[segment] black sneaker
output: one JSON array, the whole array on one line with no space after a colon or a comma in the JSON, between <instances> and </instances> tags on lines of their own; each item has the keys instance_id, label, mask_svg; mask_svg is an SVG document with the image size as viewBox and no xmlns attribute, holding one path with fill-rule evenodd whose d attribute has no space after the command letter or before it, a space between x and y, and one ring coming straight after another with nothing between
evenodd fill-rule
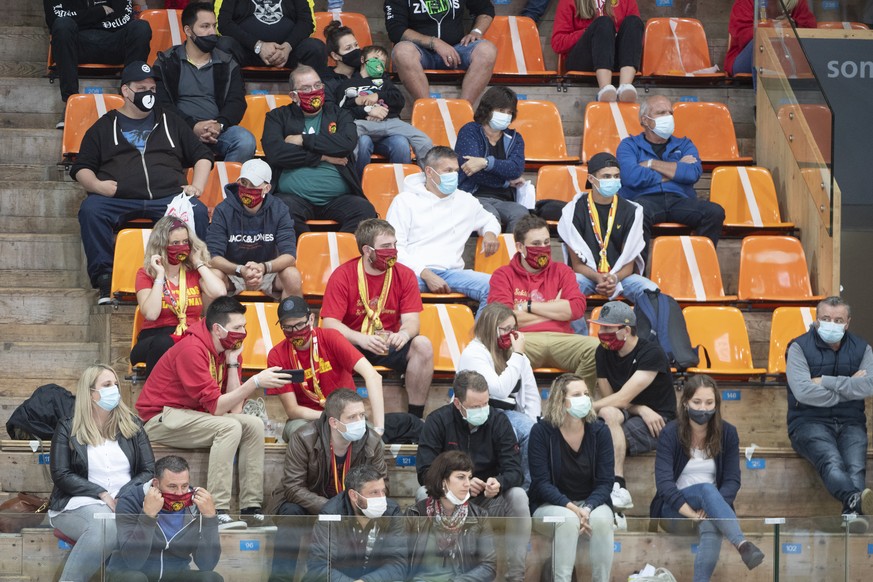
<instances>
[{"instance_id":1,"label":"black sneaker","mask_svg":"<svg viewBox=\"0 0 873 582\"><path fill-rule=\"evenodd\" d=\"M217 511L218 526L218 530L237 529L246 529L247 525L244 521L239 521L235 520L225 511Z\"/></svg>"},{"instance_id":2,"label":"black sneaker","mask_svg":"<svg viewBox=\"0 0 873 582\"><path fill-rule=\"evenodd\" d=\"M263 515L261 508L248 508L241 510L240 520L244 522L249 528L260 528L269 531L275 531L277 528L269 517Z\"/></svg>"},{"instance_id":3,"label":"black sneaker","mask_svg":"<svg viewBox=\"0 0 873 582\"><path fill-rule=\"evenodd\" d=\"M763 562L765 555L756 545L746 539L739 545L738 550L743 561L749 570L752 570Z\"/></svg>"},{"instance_id":4,"label":"black sneaker","mask_svg":"<svg viewBox=\"0 0 873 582\"><path fill-rule=\"evenodd\" d=\"M111 274L103 274L97 277L97 284L99 293L97 305L106 305L112 303L111 290Z\"/></svg>"}]
</instances>

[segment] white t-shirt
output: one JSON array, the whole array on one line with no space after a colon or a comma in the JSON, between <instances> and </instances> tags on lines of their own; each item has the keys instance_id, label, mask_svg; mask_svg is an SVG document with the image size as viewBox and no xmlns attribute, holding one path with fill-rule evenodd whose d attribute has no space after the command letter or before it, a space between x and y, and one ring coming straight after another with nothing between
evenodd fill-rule
<instances>
[{"instance_id":1,"label":"white t-shirt","mask_svg":"<svg viewBox=\"0 0 873 582\"><path fill-rule=\"evenodd\" d=\"M115 440L108 440L96 446L87 445L88 459L88 480L102 487L114 498L123 486L131 480L131 468L129 460ZM63 511L67 511L94 504L106 504L100 499L87 496L73 496L66 504ZM61 512L50 512L51 517Z\"/></svg>"},{"instance_id":2,"label":"white t-shirt","mask_svg":"<svg viewBox=\"0 0 873 582\"><path fill-rule=\"evenodd\" d=\"M714 459L708 458L703 450L697 449L692 449L691 453L691 457L677 480L676 485L680 490L693 485L704 483L714 484L716 477L716 468Z\"/></svg>"}]
</instances>

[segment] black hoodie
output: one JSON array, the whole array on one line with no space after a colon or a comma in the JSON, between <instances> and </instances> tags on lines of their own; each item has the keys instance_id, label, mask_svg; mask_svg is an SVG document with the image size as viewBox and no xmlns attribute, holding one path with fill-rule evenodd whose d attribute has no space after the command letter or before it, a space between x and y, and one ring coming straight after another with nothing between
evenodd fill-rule
<instances>
[{"instance_id":1,"label":"black hoodie","mask_svg":"<svg viewBox=\"0 0 873 582\"><path fill-rule=\"evenodd\" d=\"M72 18L80 29L116 30L130 22L133 12L131 0L43 0L47 27L51 29L55 21L59 18L65 17ZM112 12L106 13L104 6L112 7Z\"/></svg>"},{"instance_id":2,"label":"black hoodie","mask_svg":"<svg viewBox=\"0 0 873 582\"><path fill-rule=\"evenodd\" d=\"M387 31L390 39L393 43L401 42L404 31L410 29L421 34L436 37L451 45L458 44L465 35L463 19L463 11L465 6L474 18L482 14L492 17L496 14L491 0L443 0L439 3L426 0L385 0L384 7ZM441 4L446 10L433 9L434 4ZM428 10L429 4L433 10Z\"/></svg>"}]
</instances>

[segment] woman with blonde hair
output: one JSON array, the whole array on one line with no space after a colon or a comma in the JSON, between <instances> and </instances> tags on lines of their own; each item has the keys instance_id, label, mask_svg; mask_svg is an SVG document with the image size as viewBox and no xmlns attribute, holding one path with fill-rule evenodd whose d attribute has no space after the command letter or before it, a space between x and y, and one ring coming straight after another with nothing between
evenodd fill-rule
<instances>
[{"instance_id":1,"label":"woman with blonde hair","mask_svg":"<svg viewBox=\"0 0 873 582\"><path fill-rule=\"evenodd\" d=\"M114 512L118 495L152 480L154 473L154 457L149 441L140 421L121 400L117 377L113 369L98 363L86 369L79 380L73 417L62 420L56 428L52 441L50 468L54 485L49 504L49 516L51 525L76 542L69 555L60 580L74 582L86 582L103 564L117 544L114 519L101 519L96 516Z\"/></svg>"},{"instance_id":2,"label":"woman with blonde hair","mask_svg":"<svg viewBox=\"0 0 873 582\"><path fill-rule=\"evenodd\" d=\"M610 431L593 410L591 394L583 379L573 374L562 374L554 380L541 418L531 431L529 449L531 484L529 494L534 520L533 528L543 535L554 537L553 580L557 582L570 582L580 537L590 537L589 550L593 582L609 582L613 557L613 514L610 495L614 480L614 454ZM564 520L554 524L545 522L545 517L560 517Z\"/></svg>"},{"instance_id":3,"label":"woman with blonde hair","mask_svg":"<svg viewBox=\"0 0 873 582\"><path fill-rule=\"evenodd\" d=\"M136 343L131 352L130 359L133 364L145 362L147 376L162 355L177 341L188 326L199 320L204 309L204 303L226 294L226 287L208 266L210 256L204 242L182 221L175 217L165 216L155 224L146 247L143 267L138 270L136 277L136 297L144 321Z\"/></svg>"}]
</instances>

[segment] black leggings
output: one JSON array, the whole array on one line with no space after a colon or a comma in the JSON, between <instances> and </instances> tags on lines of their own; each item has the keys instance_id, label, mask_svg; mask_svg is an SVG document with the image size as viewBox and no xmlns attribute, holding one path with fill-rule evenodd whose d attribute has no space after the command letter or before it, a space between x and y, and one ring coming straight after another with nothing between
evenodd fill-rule
<instances>
[{"instance_id":1,"label":"black leggings","mask_svg":"<svg viewBox=\"0 0 873 582\"><path fill-rule=\"evenodd\" d=\"M639 71L641 60L644 23L637 15L625 17L616 35L614 21L606 16L600 16L592 22L568 54L566 66L567 70L590 71L605 69L616 71L623 67L630 66Z\"/></svg>"},{"instance_id":2,"label":"black leggings","mask_svg":"<svg viewBox=\"0 0 873 582\"><path fill-rule=\"evenodd\" d=\"M145 329L140 332L136 343L130 353L130 360L132 364L145 362L146 366L146 375L150 374L160 357L173 346L175 342L171 337L175 330L174 326L161 327Z\"/></svg>"}]
</instances>

